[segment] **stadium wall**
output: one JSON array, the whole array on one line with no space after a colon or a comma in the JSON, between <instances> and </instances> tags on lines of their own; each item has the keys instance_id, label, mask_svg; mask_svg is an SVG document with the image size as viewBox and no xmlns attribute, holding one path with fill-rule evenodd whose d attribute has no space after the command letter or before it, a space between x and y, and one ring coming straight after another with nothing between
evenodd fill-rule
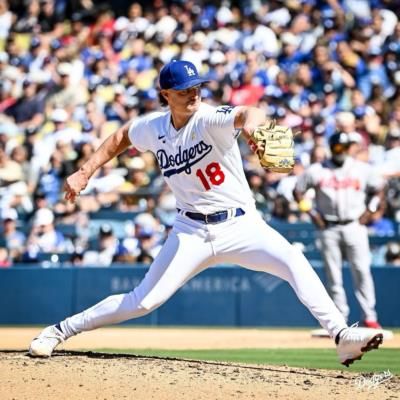
<instances>
[{"instance_id":1,"label":"stadium wall","mask_svg":"<svg viewBox=\"0 0 400 400\"><path fill-rule=\"evenodd\" d=\"M232 266L222 266L208 269L191 280L165 304L149 315L126 322L126 324L153 325L251 326L317 326L316 322L306 308L301 304L288 284L280 279L267 274L255 272ZM145 266L100 268L42 268L25 266L0 270L0 324L51 324L82 310L110 295L129 291L140 282L147 270ZM400 296L398 290L400 286L400 268L388 267L374 267L373 272L377 297L377 308L381 323L388 327L400 326ZM351 288L351 276L348 268L344 268L344 282L352 312L350 316L351 322L360 320L359 308ZM315 267L319 276L324 279L322 267Z\"/></svg>"}]
</instances>

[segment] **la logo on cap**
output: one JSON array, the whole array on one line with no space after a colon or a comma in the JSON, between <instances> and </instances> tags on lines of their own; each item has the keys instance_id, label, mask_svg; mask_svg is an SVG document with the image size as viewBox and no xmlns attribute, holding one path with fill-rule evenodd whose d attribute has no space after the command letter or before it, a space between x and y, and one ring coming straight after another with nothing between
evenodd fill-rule
<instances>
[{"instance_id":1,"label":"la logo on cap","mask_svg":"<svg viewBox=\"0 0 400 400\"><path fill-rule=\"evenodd\" d=\"M200 85L204 83L209 82L209 80L200 77L196 68L194 64L188 61L182 60L172 60L161 69L159 78L160 88L164 89L185 90L192 87Z\"/></svg>"},{"instance_id":2,"label":"la logo on cap","mask_svg":"<svg viewBox=\"0 0 400 400\"><path fill-rule=\"evenodd\" d=\"M186 69L188 76L195 76L196 74L196 73L190 66L186 65L184 65L185 70Z\"/></svg>"}]
</instances>

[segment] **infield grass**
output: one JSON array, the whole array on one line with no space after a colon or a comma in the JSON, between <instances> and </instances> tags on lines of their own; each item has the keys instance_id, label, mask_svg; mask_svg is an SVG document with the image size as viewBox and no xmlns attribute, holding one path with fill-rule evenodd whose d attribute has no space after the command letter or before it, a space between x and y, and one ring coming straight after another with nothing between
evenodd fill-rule
<instances>
[{"instance_id":1,"label":"infield grass","mask_svg":"<svg viewBox=\"0 0 400 400\"><path fill-rule=\"evenodd\" d=\"M202 360L256 364L281 365L285 365L294 367L331 369L355 372L372 372L376 373L389 370L393 374L400 375L400 349L381 349L367 353L361 361L355 363L348 368L341 365L338 361L336 351L332 349L247 349L207 350L164 350L150 349L146 350L126 349L98 349L98 351L110 353L119 353L132 354L142 356L150 356Z\"/></svg>"}]
</instances>

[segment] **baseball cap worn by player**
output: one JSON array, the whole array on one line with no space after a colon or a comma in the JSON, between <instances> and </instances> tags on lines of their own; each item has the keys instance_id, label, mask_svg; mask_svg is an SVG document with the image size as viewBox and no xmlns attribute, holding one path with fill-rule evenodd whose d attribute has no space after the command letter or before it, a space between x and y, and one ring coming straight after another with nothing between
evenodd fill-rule
<instances>
[{"instance_id":1,"label":"baseball cap worn by player","mask_svg":"<svg viewBox=\"0 0 400 400\"><path fill-rule=\"evenodd\" d=\"M209 82L209 80L200 77L196 68L194 64L188 61L180 60L173 60L162 68L160 72L159 83L161 89L165 89L184 90L205 83Z\"/></svg>"},{"instance_id":2,"label":"baseball cap worn by player","mask_svg":"<svg viewBox=\"0 0 400 400\"><path fill-rule=\"evenodd\" d=\"M333 153L340 153L345 152L348 148L350 144L350 139L349 135L343 132L339 133L336 133L332 135L329 139L329 144L330 148Z\"/></svg>"},{"instance_id":3,"label":"baseball cap worn by player","mask_svg":"<svg viewBox=\"0 0 400 400\"><path fill-rule=\"evenodd\" d=\"M340 133L336 133L332 135L329 139L329 144L331 152L331 158L332 162L338 166L343 165L345 160L347 156L347 152L349 148L350 144L350 139L348 134L342 132Z\"/></svg>"}]
</instances>

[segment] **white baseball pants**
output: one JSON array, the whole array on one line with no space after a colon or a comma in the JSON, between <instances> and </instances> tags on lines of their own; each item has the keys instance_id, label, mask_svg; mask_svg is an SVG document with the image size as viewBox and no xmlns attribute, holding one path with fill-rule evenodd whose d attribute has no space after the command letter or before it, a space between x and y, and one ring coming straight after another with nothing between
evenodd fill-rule
<instances>
[{"instance_id":1,"label":"white baseball pants","mask_svg":"<svg viewBox=\"0 0 400 400\"><path fill-rule=\"evenodd\" d=\"M67 337L107 325L117 323L148 314L168 300L187 281L211 265L220 264L237 264L252 270L270 273L287 281L294 290L300 300L327 331L333 337L347 325L341 313L336 307L313 269L300 250L291 245L284 237L265 223L255 209L249 209L244 216L235 217L218 224L206 224L192 220L185 216L178 215L173 229L163 247L140 284L129 293L110 296L92 307L61 322L61 328Z\"/></svg>"}]
</instances>

